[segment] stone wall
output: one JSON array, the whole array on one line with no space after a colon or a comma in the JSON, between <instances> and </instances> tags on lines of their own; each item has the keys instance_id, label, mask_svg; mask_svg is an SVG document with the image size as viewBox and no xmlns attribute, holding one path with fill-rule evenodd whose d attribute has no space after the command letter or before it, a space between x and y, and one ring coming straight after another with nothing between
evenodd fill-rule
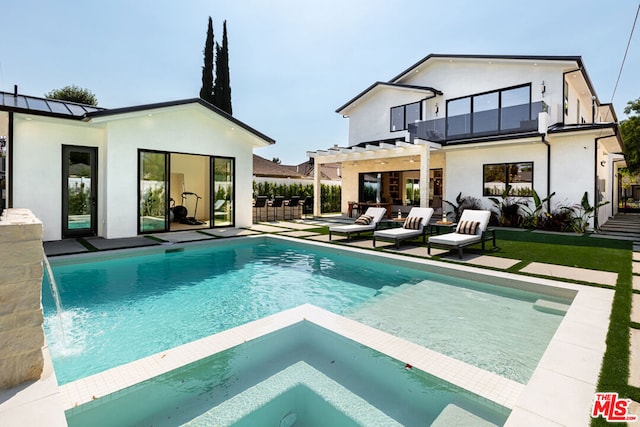
<instances>
[{"instance_id":1,"label":"stone wall","mask_svg":"<svg viewBox=\"0 0 640 427\"><path fill-rule=\"evenodd\" d=\"M43 224L27 209L6 209L0 219L0 389L10 388L23 382L40 379L44 362L42 349L44 345L43 316L41 301L41 292L43 272Z\"/></svg>"}]
</instances>

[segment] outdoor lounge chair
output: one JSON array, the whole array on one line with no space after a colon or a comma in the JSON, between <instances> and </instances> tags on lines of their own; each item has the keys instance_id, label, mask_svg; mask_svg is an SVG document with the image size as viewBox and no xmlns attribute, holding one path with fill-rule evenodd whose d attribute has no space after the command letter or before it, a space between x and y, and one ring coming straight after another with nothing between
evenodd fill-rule
<instances>
[{"instance_id":1,"label":"outdoor lounge chair","mask_svg":"<svg viewBox=\"0 0 640 427\"><path fill-rule=\"evenodd\" d=\"M347 241L349 241L351 234L358 234L365 231L371 231L376 229L380 221L384 216L386 212L386 208L375 208L371 207L362 215L358 218L354 224L335 226L329 228L329 239L332 240L332 233L345 234L347 235Z\"/></svg>"},{"instance_id":2,"label":"outdoor lounge chair","mask_svg":"<svg viewBox=\"0 0 640 427\"><path fill-rule=\"evenodd\" d=\"M491 214L491 212L486 210L475 210L467 209L463 211L455 232L446 234L428 237L428 255L432 246L458 250L459 259L463 258L463 248L481 242L483 252L485 249L485 241L489 240L493 240L494 247L496 246L495 235L495 230L486 231Z\"/></svg>"},{"instance_id":3,"label":"outdoor lounge chair","mask_svg":"<svg viewBox=\"0 0 640 427\"><path fill-rule=\"evenodd\" d=\"M424 243L426 240L426 235L428 228L428 224L434 212L434 208L418 208L414 207L410 211L402 227L375 231L373 235L373 246L376 247L376 239L394 240L397 248L399 248L399 241L410 239L422 235Z\"/></svg>"},{"instance_id":4,"label":"outdoor lounge chair","mask_svg":"<svg viewBox=\"0 0 640 427\"><path fill-rule=\"evenodd\" d=\"M221 210L226 201L225 199L219 199L215 201L214 208L214 216L216 217L220 216L224 217L227 213L226 210Z\"/></svg>"}]
</instances>

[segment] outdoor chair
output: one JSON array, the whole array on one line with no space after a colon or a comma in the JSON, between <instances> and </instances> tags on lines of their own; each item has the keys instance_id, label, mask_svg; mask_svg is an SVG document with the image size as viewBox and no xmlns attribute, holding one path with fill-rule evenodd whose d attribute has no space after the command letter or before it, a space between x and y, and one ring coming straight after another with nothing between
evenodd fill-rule
<instances>
[{"instance_id":1,"label":"outdoor chair","mask_svg":"<svg viewBox=\"0 0 640 427\"><path fill-rule=\"evenodd\" d=\"M313 214L313 205L314 200L312 196L307 196L304 200L304 202L302 206L302 212L305 216L305 220L306 219L308 214Z\"/></svg>"},{"instance_id":2,"label":"outdoor chair","mask_svg":"<svg viewBox=\"0 0 640 427\"><path fill-rule=\"evenodd\" d=\"M225 199L219 199L215 201L214 206L214 217L218 217L220 216L224 217L227 213L226 210L221 210L226 201Z\"/></svg>"},{"instance_id":3,"label":"outdoor chair","mask_svg":"<svg viewBox=\"0 0 640 427\"><path fill-rule=\"evenodd\" d=\"M267 196L257 196L253 207L254 209L254 215L256 219L256 221L260 221L262 217L262 212L265 208L267 211L267 220L268 218L268 211ZM260 215L258 219L258 210L260 211Z\"/></svg>"},{"instance_id":4,"label":"outdoor chair","mask_svg":"<svg viewBox=\"0 0 640 427\"><path fill-rule=\"evenodd\" d=\"M293 219L297 218L297 215L296 215L299 210L300 206L300 196L291 196L291 198L288 203L289 209L289 219ZM295 215L294 213L295 210Z\"/></svg>"},{"instance_id":5,"label":"outdoor chair","mask_svg":"<svg viewBox=\"0 0 640 427\"><path fill-rule=\"evenodd\" d=\"M284 202L285 200L283 196L275 196L274 200L272 202L271 207L274 213L274 221L278 219L278 210L279 208L282 214L282 218L284 219ZM269 216L267 213L267 221L269 221Z\"/></svg>"},{"instance_id":6,"label":"outdoor chair","mask_svg":"<svg viewBox=\"0 0 640 427\"><path fill-rule=\"evenodd\" d=\"M455 232L429 237L428 242L428 254L430 254L432 246L450 249L457 249L459 258L462 259L463 255L463 248L481 242L483 252L485 249L485 241L492 240L494 248L496 245L495 234L495 230L487 230L491 212L486 210L475 210L467 209L463 211Z\"/></svg>"},{"instance_id":7,"label":"outdoor chair","mask_svg":"<svg viewBox=\"0 0 640 427\"><path fill-rule=\"evenodd\" d=\"M414 207L410 211L406 219L401 228L394 228L383 230L375 230L373 236L373 246L376 247L376 239L391 240L395 241L396 249L398 249L401 240L405 240L412 239L421 235L425 244L426 240L426 236L428 229L428 224L434 212L434 208L418 208Z\"/></svg>"},{"instance_id":8,"label":"outdoor chair","mask_svg":"<svg viewBox=\"0 0 640 427\"><path fill-rule=\"evenodd\" d=\"M367 211L357 219L354 224L335 226L329 228L329 238L331 241L333 233L346 234L347 238L349 242L351 234L358 234L362 232L375 230L386 213L386 208L372 208L367 208Z\"/></svg>"}]
</instances>

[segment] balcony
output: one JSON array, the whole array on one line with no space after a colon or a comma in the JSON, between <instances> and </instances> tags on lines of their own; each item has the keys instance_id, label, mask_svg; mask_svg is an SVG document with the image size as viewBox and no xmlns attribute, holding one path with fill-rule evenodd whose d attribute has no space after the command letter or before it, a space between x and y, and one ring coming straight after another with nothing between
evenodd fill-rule
<instances>
[{"instance_id":1,"label":"balcony","mask_svg":"<svg viewBox=\"0 0 640 427\"><path fill-rule=\"evenodd\" d=\"M532 132L538 131L538 114L547 110L547 106L542 100L540 102L530 103L459 115L451 116L445 118L416 122L408 126L411 137L441 143L454 141Z\"/></svg>"}]
</instances>

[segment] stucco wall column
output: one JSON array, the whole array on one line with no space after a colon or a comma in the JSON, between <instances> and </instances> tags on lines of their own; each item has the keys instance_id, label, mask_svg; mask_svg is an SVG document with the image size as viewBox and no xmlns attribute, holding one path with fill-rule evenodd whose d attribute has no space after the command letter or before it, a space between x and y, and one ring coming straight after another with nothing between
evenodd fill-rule
<instances>
[{"instance_id":1,"label":"stucco wall column","mask_svg":"<svg viewBox=\"0 0 640 427\"><path fill-rule=\"evenodd\" d=\"M316 157L314 160L314 185L313 216L321 216L321 164Z\"/></svg>"},{"instance_id":2,"label":"stucco wall column","mask_svg":"<svg viewBox=\"0 0 640 427\"><path fill-rule=\"evenodd\" d=\"M422 147L423 151L420 155L420 198L420 207L429 207L429 181L430 159L430 151L428 145L423 145Z\"/></svg>"}]
</instances>

